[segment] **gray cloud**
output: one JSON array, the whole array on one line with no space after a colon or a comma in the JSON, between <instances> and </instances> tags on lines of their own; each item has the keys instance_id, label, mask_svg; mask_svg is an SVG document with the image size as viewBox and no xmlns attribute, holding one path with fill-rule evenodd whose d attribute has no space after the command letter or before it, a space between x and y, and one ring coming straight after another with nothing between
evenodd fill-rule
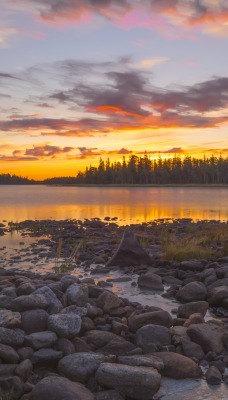
<instances>
[{"instance_id":1,"label":"gray cloud","mask_svg":"<svg viewBox=\"0 0 228 400\"><path fill-rule=\"evenodd\" d=\"M68 153L75 148L71 147L67 147L61 148L57 146L47 145L43 146L34 146L34 147L30 149L26 149L25 154L26 156L45 157L55 157L56 155Z\"/></svg>"}]
</instances>

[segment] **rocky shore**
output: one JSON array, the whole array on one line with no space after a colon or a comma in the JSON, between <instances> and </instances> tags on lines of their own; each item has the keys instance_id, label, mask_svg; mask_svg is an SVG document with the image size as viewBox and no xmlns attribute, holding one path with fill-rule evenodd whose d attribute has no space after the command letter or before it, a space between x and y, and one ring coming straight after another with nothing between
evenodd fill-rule
<instances>
[{"instance_id":1,"label":"rocky shore","mask_svg":"<svg viewBox=\"0 0 228 400\"><path fill-rule=\"evenodd\" d=\"M161 248L155 242L151 253L140 246L131 231L126 230L119 245L119 236L114 240L115 226L109 227L98 220L89 225L90 239L94 235L98 240L91 242L91 251L84 247L80 256L86 274L79 276L68 273L52 273L40 274L29 271L23 271L0 268L0 400L130 400L134 399L143 400L162 399L164 394L160 389L166 377L178 380L190 378L207 381L209 385L228 384L228 312L228 257L220 257L207 260L166 261L161 259ZM94 280L93 275L94 271L103 270L107 275L118 268L125 273L127 280L131 271L138 273L137 284L140 288L159 291L164 298L175 299L180 303L171 314L164 309L151 305L144 306L119 297L111 291L111 282ZM64 234L69 240L69 233L80 236L84 231L82 224L79 230L65 229ZM209 308L219 314L221 318L204 318ZM51 241L50 254L58 243L53 233L50 239L40 239ZM141 227L145 238L148 234L148 226ZM91 269L91 264L96 262L96 266ZM59 224L55 230L59 232ZM125 229L120 229L122 235Z\"/></svg>"}]
</instances>

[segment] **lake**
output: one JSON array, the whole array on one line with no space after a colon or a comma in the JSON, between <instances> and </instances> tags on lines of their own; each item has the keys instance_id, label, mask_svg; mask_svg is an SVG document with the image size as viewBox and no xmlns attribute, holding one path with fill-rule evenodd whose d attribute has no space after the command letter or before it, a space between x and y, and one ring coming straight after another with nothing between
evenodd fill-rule
<instances>
[{"instance_id":1,"label":"lake","mask_svg":"<svg viewBox=\"0 0 228 400\"><path fill-rule=\"evenodd\" d=\"M18 185L12 186L2 185L0 188L0 222L4 220L17 222L28 219L76 219L93 218L118 217L118 224L140 223L163 218L191 218L194 220L206 219L207 220L228 220L228 187L115 187L81 187L47 186L43 185L37 186L24 186Z\"/></svg>"}]
</instances>

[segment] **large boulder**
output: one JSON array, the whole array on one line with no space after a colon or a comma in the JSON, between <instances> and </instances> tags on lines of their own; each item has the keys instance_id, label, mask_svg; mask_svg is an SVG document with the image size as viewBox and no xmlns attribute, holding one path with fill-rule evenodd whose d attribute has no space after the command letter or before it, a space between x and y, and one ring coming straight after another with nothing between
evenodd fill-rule
<instances>
[{"instance_id":1,"label":"large boulder","mask_svg":"<svg viewBox=\"0 0 228 400\"><path fill-rule=\"evenodd\" d=\"M195 313L199 313L204 317L207 311L209 306L208 302L204 301L199 301L195 302L192 302L184 304L182 304L178 307L177 316L177 317L182 318L189 318L190 316L191 315Z\"/></svg>"},{"instance_id":2,"label":"large boulder","mask_svg":"<svg viewBox=\"0 0 228 400\"><path fill-rule=\"evenodd\" d=\"M129 266L146 265L151 264L151 258L141 246L131 230L128 227L125 231L119 246L117 250L110 260L108 261L107 266L122 266L124 267Z\"/></svg>"},{"instance_id":3,"label":"large boulder","mask_svg":"<svg viewBox=\"0 0 228 400\"><path fill-rule=\"evenodd\" d=\"M136 342L137 346L141 347L143 351L143 353L148 353L156 351L159 351L162 346L166 346L171 344L171 335L168 328L165 327L160 325L151 325L153 324L144 326L138 330L137 329L136 336Z\"/></svg>"},{"instance_id":4,"label":"large boulder","mask_svg":"<svg viewBox=\"0 0 228 400\"><path fill-rule=\"evenodd\" d=\"M202 372L199 366L191 359L180 354L172 352L160 352L158 353L154 353L154 356L155 355L162 360L164 364L164 368L161 370L162 375L172 378L176 379L195 378L199 378L202 376Z\"/></svg>"},{"instance_id":5,"label":"large boulder","mask_svg":"<svg viewBox=\"0 0 228 400\"><path fill-rule=\"evenodd\" d=\"M91 377L95 374L100 364L105 361L106 357L101 354L81 352L82 353L75 353L62 358L58 364L58 371L69 379L73 381L84 383Z\"/></svg>"},{"instance_id":6,"label":"large boulder","mask_svg":"<svg viewBox=\"0 0 228 400\"><path fill-rule=\"evenodd\" d=\"M41 380L33 389L31 393L31 400L90 400L94 400L93 394L80 383L72 382L66 378L62 377L54 376L50 376Z\"/></svg>"},{"instance_id":7,"label":"large boulder","mask_svg":"<svg viewBox=\"0 0 228 400\"><path fill-rule=\"evenodd\" d=\"M129 328L132 332L136 332L141 327L149 324L160 325L170 328L173 324L173 322L172 318L168 312L166 311L160 310L162 311L156 311L148 312L141 314L133 314L129 317L128 322Z\"/></svg>"},{"instance_id":8,"label":"large boulder","mask_svg":"<svg viewBox=\"0 0 228 400\"><path fill-rule=\"evenodd\" d=\"M157 371L152 368L130 366L121 364L102 363L98 369L96 375L96 379L98 384L104 387L111 388L115 389L123 395L131 397L133 399L143 400L147 400L152 399L154 395L159 389L161 380L161 376Z\"/></svg>"},{"instance_id":9,"label":"large boulder","mask_svg":"<svg viewBox=\"0 0 228 400\"><path fill-rule=\"evenodd\" d=\"M205 285L201 282L190 282L180 289L177 293L177 299L182 302L193 302L198 301L205 300L207 295L207 291Z\"/></svg>"},{"instance_id":10,"label":"large boulder","mask_svg":"<svg viewBox=\"0 0 228 400\"><path fill-rule=\"evenodd\" d=\"M164 288L161 277L158 275L151 272L147 272L146 274L141 275L138 279L138 286L139 286L146 289L155 290L159 290L163 291L164 289Z\"/></svg>"},{"instance_id":11,"label":"large boulder","mask_svg":"<svg viewBox=\"0 0 228 400\"><path fill-rule=\"evenodd\" d=\"M223 342L223 336L225 332L225 331L224 327L216 324L212 322L208 323L205 323L192 325L187 329L187 333L191 340L196 343L200 345L205 353L212 351L213 352L217 353L217 354L223 351L224 347Z\"/></svg>"},{"instance_id":12,"label":"large boulder","mask_svg":"<svg viewBox=\"0 0 228 400\"><path fill-rule=\"evenodd\" d=\"M80 331L81 327L81 320L80 316L72 314L54 314L48 317L48 329L54 332L60 337L68 338L68 339L72 338L77 335Z\"/></svg>"}]
</instances>

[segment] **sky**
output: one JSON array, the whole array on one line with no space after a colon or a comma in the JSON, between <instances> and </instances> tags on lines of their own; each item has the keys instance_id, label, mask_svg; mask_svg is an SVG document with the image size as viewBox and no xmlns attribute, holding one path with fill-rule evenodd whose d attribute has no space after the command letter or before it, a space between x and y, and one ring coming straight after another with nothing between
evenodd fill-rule
<instances>
[{"instance_id":1,"label":"sky","mask_svg":"<svg viewBox=\"0 0 228 400\"><path fill-rule=\"evenodd\" d=\"M228 0L0 0L0 173L9 173L31 178L40 179L56 176L75 176L79 170L83 171L88 165L97 165L100 158L121 161L124 155L127 159L131 154L142 155L146 153L152 158L190 155L194 157L228 156Z\"/></svg>"}]
</instances>

